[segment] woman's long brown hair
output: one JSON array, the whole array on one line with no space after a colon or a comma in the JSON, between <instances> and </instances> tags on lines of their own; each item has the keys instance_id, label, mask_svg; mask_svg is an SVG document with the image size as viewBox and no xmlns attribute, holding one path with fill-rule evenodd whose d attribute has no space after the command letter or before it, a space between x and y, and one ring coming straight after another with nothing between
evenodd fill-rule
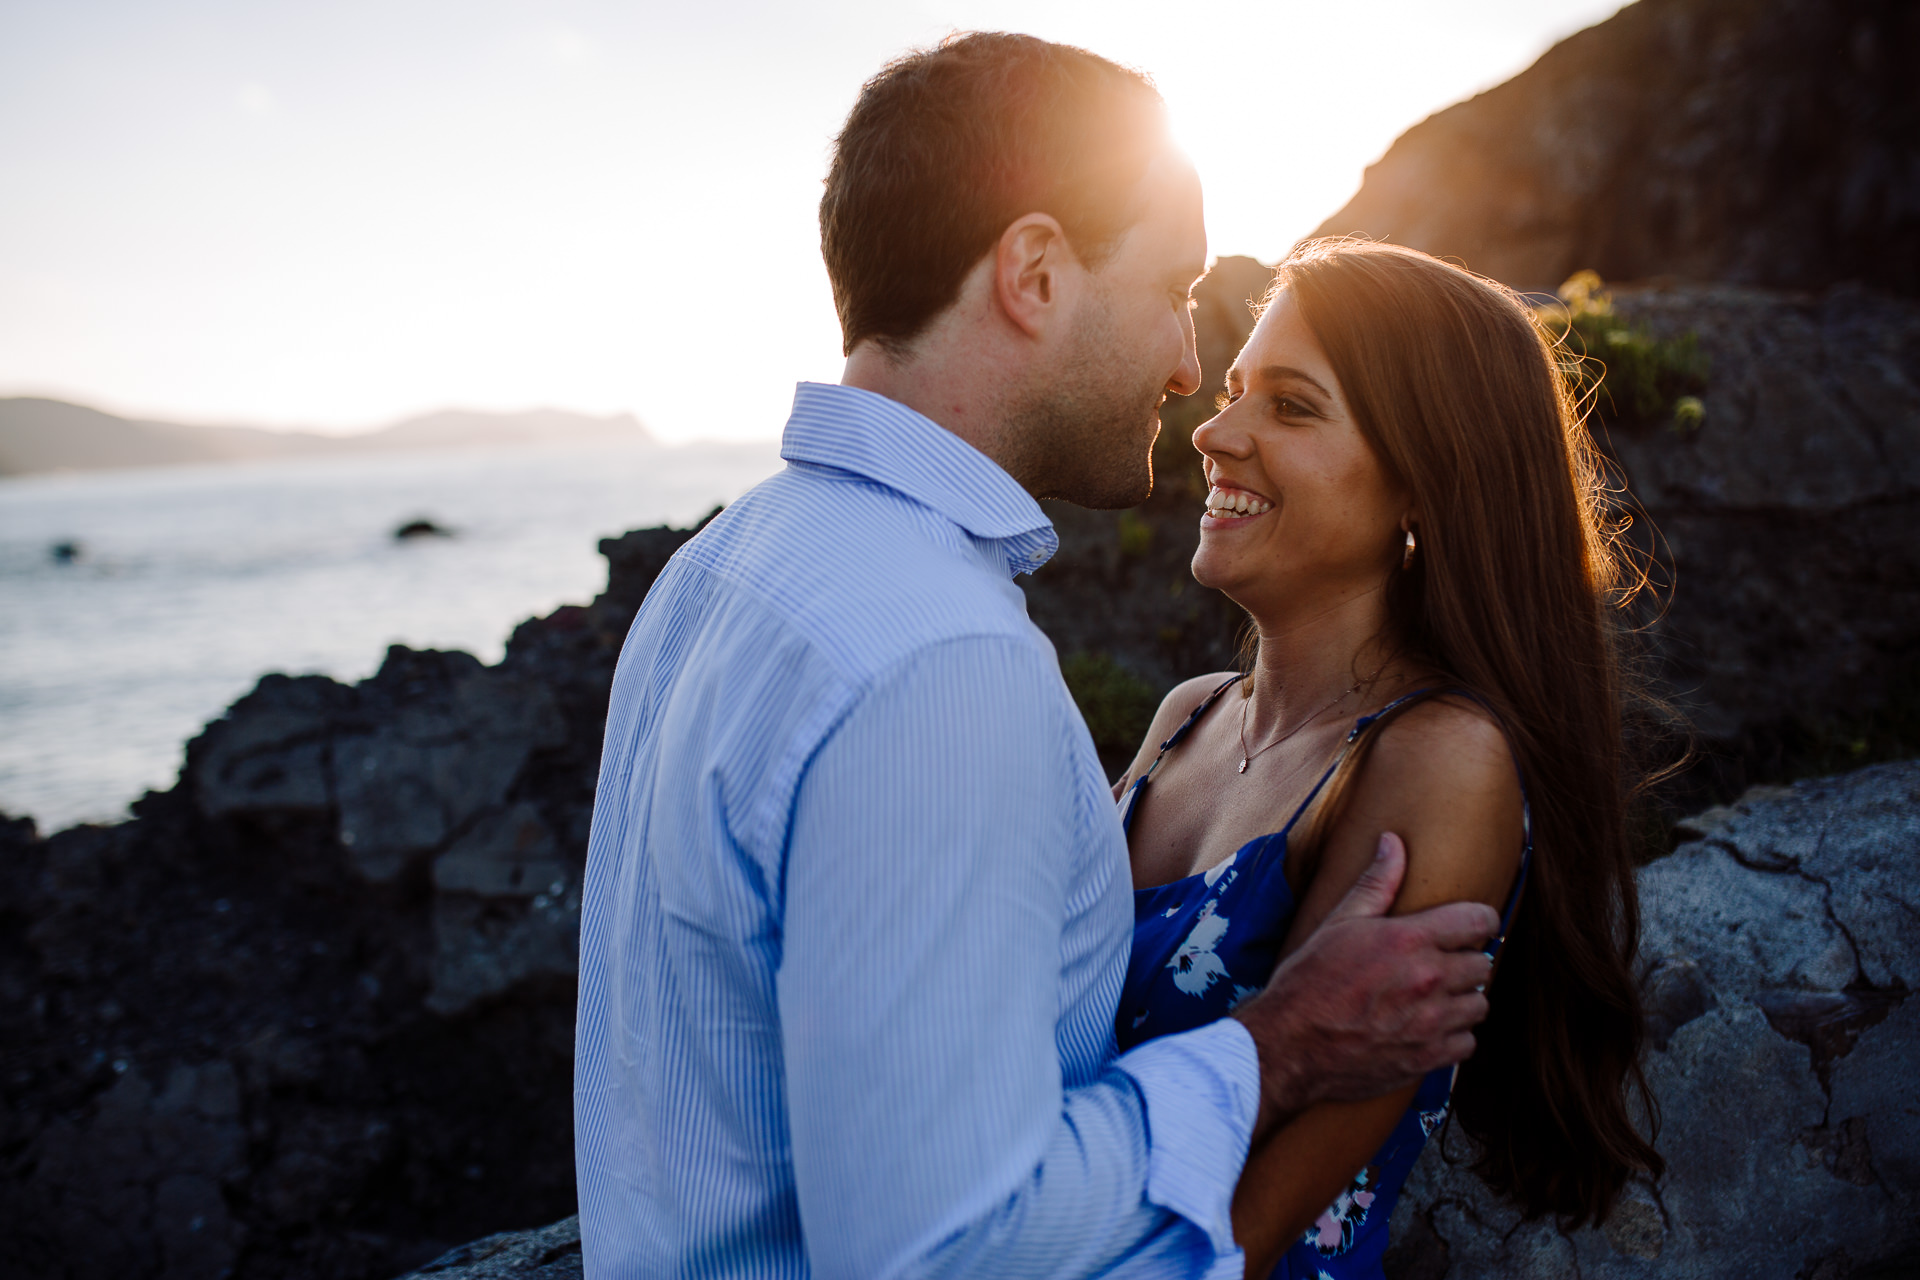
<instances>
[{"instance_id":1,"label":"woman's long brown hair","mask_svg":"<svg viewBox=\"0 0 1920 1280\"><path fill-rule=\"evenodd\" d=\"M1458 1122L1478 1146L1476 1173L1532 1217L1552 1213L1570 1225L1606 1219L1629 1176L1661 1174L1665 1163L1635 1122L1658 1123L1640 1064L1644 1020L1633 972L1639 916L1626 812L1634 783L1623 740L1623 713L1632 692L1623 656L1624 608L1645 576L1629 573L1595 449L1552 348L1525 302L1504 287L1415 251L1366 241L1334 240L1304 243L1278 267L1273 291L1286 290L1328 357L1361 430L1390 475L1409 486L1418 515L1416 556L1388 587L1389 627L1406 652L1486 699L1508 735L1531 802L1534 852L1530 877L1508 936L1477 1051L1460 1072L1453 1097Z\"/></svg>"}]
</instances>

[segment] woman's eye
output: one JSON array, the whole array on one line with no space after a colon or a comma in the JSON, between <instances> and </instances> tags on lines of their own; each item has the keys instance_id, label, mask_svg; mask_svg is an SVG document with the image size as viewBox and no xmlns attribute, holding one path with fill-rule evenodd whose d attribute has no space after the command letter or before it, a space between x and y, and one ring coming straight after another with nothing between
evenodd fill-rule
<instances>
[{"instance_id":1,"label":"woman's eye","mask_svg":"<svg viewBox=\"0 0 1920 1280\"><path fill-rule=\"evenodd\" d=\"M1289 396L1276 396L1273 401L1274 407L1277 413L1284 417L1296 417L1313 416L1313 411L1303 403Z\"/></svg>"},{"instance_id":2,"label":"woman's eye","mask_svg":"<svg viewBox=\"0 0 1920 1280\"><path fill-rule=\"evenodd\" d=\"M1221 391L1215 396L1214 405L1216 412L1223 411L1239 398L1238 394L1225 391Z\"/></svg>"}]
</instances>

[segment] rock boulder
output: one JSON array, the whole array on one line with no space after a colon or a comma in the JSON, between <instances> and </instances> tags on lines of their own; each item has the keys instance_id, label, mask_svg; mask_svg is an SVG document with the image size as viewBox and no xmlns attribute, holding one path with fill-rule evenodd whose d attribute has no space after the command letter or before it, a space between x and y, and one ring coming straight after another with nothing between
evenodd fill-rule
<instances>
[{"instance_id":1,"label":"rock boulder","mask_svg":"<svg viewBox=\"0 0 1920 1280\"><path fill-rule=\"evenodd\" d=\"M1692 795L1701 800L1738 794L1750 785L1920 750L1920 502L1920 304L1850 287L1800 295L1725 286L1643 286L1615 291L1616 312L1662 339L1694 334L1709 362L1701 425L1681 432L1664 423L1592 424L1648 518L1638 539L1657 535L1663 562L1663 614L1648 631L1660 676L1687 713L1704 753Z\"/></svg>"},{"instance_id":2,"label":"rock boulder","mask_svg":"<svg viewBox=\"0 0 1920 1280\"><path fill-rule=\"evenodd\" d=\"M1920 1258L1920 1004L1909 998L1920 977L1920 762L1905 762L1751 794L1682 823L1688 844L1641 871L1643 984L1656 1031L1647 1069L1664 1118L1658 1142L1670 1165L1659 1186L1638 1186L1607 1226L1565 1233L1546 1222L1525 1223L1466 1170L1470 1146L1453 1127L1424 1156L1396 1210L1388 1276L1488 1280L1562 1274L1596 1280L1657 1275L1683 1280L1909 1274Z\"/></svg>"},{"instance_id":3,"label":"rock boulder","mask_svg":"<svg viewBox=\"0 0 1920 1280\"><path fill-rule=\"evenodd\" d=\"M577 1280L583 1273L578 1217L571 1217L545 1227L527 1231L501 1233L452 1250L400 1280Z\"/></svg>"},{"instance_id":4,"label":"rock boulder","mask_svg":"<svg viewBox=\"0 0 1920 1280\"><path fill-rule=\"evenodd\" d=\"M1447 256L1523 290L1551 290L1583 267L1622 281L1659 276L1806 290L1850 281L1909 296L1920 293L1920 169L1912 161L1920 124L1920 81L1910 70L1920 54L1920 10L1884 0L1643 0L1557 44L1521 75L1415 125L1367 170L1359 193L1314 234L1360 233Z\"/></svg>"}]
</instances>

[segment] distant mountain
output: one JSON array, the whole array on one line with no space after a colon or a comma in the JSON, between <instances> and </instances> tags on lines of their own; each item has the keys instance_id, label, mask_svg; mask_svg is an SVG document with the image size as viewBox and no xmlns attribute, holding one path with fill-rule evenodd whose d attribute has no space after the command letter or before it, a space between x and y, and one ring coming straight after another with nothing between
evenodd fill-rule
<instances>
[{"instance_id":1,"label":"distant mountain","mask_svg":"<svg viewBox=\"0 0 1920 1280\"><path fill-rule=\"evenodd\" d=\"M340 436L239 427L213 427L124 418L79 405L45 398L0 398L0 475L266 459L338 456L357 453L620 441L649 445L653 439L630 413L598 417L551 409L502 414L452 410L411 418L370 433Z\"/></svg>"},{"instance_id":2,"label":"distant mountain","mask_svg":"<svg viewBox=\"0 0 1920 1280\"><path fill-rule=\"evenodd\" d=\"M1920 6L1909 0L1643 0L1554 46L1523 74L1411 127L1366 174L1358 194L1314 234L1361 233L1449 257L1521 289L1552 290L1578 269L1593 268L1608 280L1682 279L1810 290L1849 280L1910 297L1920 293Z\"/></svg>"},{"instance_id":3,"label":"distant mountain","mask_svg":"<svg viewBox=\"0 0 1920 1280\"><path fill-rule=\"evenodd\" d=\"M645 429L631 413L596 417L555 409L536 409L512 414L449 410L405 420L366 437L367 447L389 449L434 449L489 445L532 444L582 440L624 439L636 442L653 442Z\"/></svg>"}]
</instances>

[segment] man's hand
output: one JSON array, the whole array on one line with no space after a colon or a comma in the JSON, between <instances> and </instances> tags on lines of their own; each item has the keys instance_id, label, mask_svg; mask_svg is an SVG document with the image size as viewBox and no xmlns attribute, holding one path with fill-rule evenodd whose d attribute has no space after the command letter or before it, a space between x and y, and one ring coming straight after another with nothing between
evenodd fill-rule
<instances>
[{"instance_id":1,"label":"man's hand","mask_svg":"<svg viewBox=\"0 0 1920 1280\"><path fill-rule=\"evenodd\" d=\"M1462 1061L1474 1051L1473 1029L1489 1009L1484 990L1492 964L1480 949L1499 927L1499 915L1482 903L1454 903L1405 917L1387 918L1405 870L1405 849L1398 836L1383 834L1372 865L1307 941L1276 970L1265 991L1233 1012L1253 1035L1261 1066L1263 1098L1253 1137L1256 1141L1276 1123L1322 1101L1367 1099L1392 1091L1437 1068Z\"/></svg>"}]
</instances>

